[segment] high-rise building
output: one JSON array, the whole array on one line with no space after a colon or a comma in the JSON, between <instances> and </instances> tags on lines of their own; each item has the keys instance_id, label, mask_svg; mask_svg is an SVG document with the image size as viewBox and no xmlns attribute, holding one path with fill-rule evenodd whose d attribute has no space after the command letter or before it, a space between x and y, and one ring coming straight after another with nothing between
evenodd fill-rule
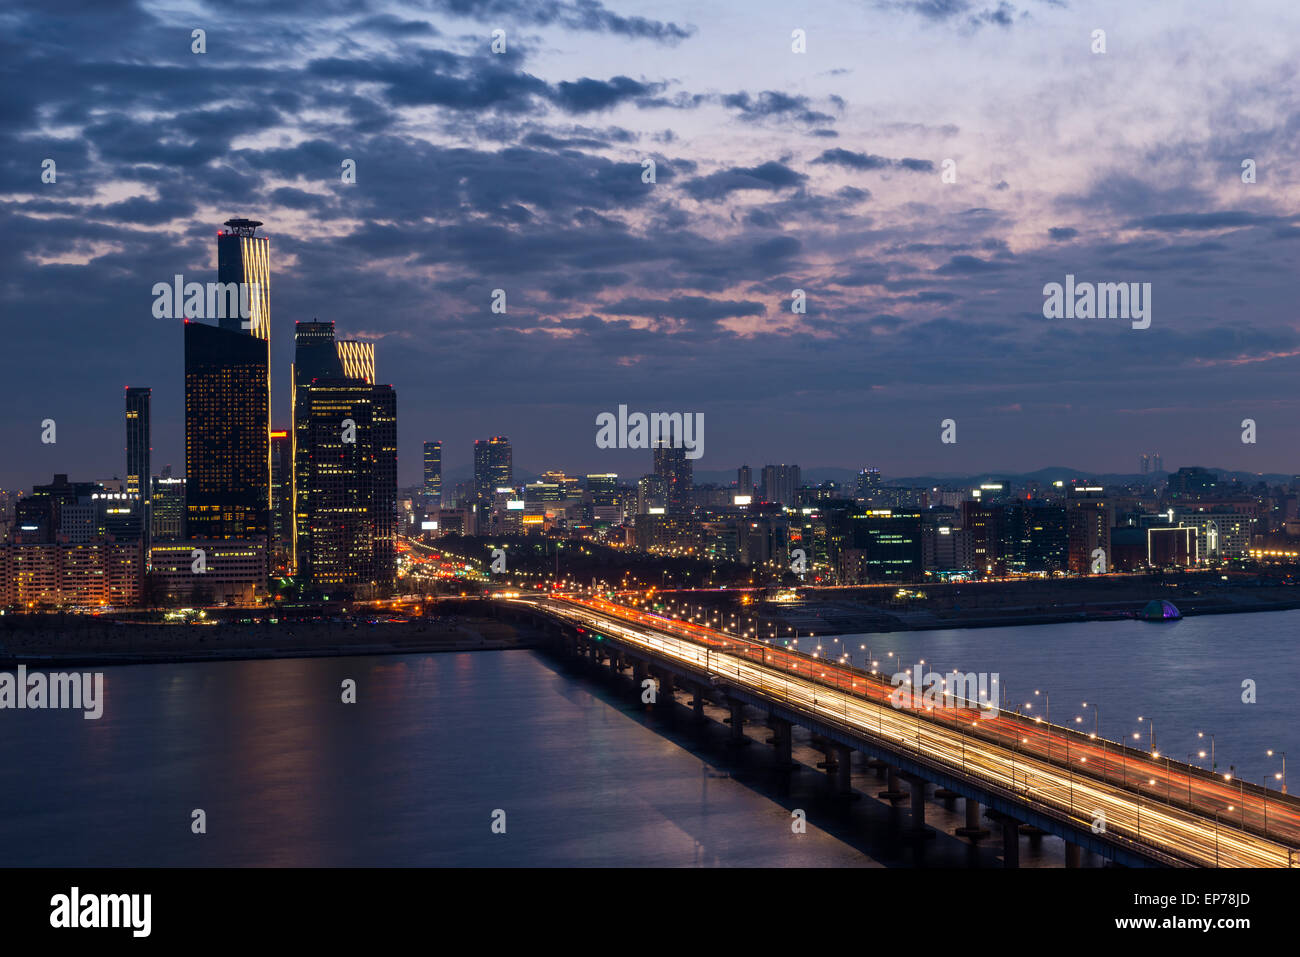
<instances>
[{"instance_id":1,"label":"high-rise building","mask_svg":"<svg viewBox=\"0 0 1300 957\"><path fill-rule=\"evenodd\" d=\"M441 507L441 441L426 441L423 446L423 457L424 493L433 507Z\"/></svg>"},{"instance_id":2,"label":"high-rise building","mask_svg":"<svg viewBox=\"0 0 1300 957\"><path fill-rule=\"evenodd\" d=\"M374 345L335 342L333 322L297 322L293 374L293 464L294 566L298 577L318 587L345 585L390 585L395 577L395 544L397 524L396 448L396 395L391 386L374 384Z\"/></svg>"},{"instance_id":3,"label":"high-rise building","mask_svg":"<svg viewBox=\"0 0 1300 957\"><path fill-rule=\"evenodd\" d=\"M762 471L762 486L761 497L763 501L791 506L796 506L798 490L801 484L799 465L765 465Z\"/></svg>"},{"instance_id":4,"label":"high-rise building","mask_svg":"<svg viewBox=\"0 0 1300 957\"><path fill-rule=\"evenodd\" d=\"M145 542L145 553L147 556L151 525L151 438L150 419L151 387L126 387L126 492L138 496L142 511L142 532Z\"/></svg>"},{"instance_id":5,"label":"high-rise building","mask_svg":"<svg viewBox=\"0 0 1300 957\"><path fill-rule=\"evenodd\" d=\"M218 283L248 284L248 318L236 314L219 318L219 329L247 334L270 344L270 268L269 237L254 235L263 222L233 217L223 224L229 229L218 232Z\"/></svg>"},{"instance_id":6,"label":"high-rise building","mask_svg":"<svg viewBox=\"0 0 1300 957\"><path fill-rule=\"evenodd\" d=\"M693 510L692 492L693 484L693 470L691 461L687 456L687 450L674 434L671 422L666 425L661 423L660 432L654 439L654 473L662 481L668 515L689 516Z\"/></svg>"},{"instance_id":7,"label":"high-rise building","mask_svg":"<svg viewBox=\"0 0 1300 957\"><path fill-rule=\"evenodd\" d=\"M185 479L172 477L168 466L161 475L153 478L153 491L151 505L151 539L155 541L172 541L184 538L185 508Z\"/></svg>"},{"instance_id":8,"label":"high-rise building","mask_svg":"<svg viewBox=\"0 0 1300 957\"><path fill-rule=\"evenodd\" d=\"M871 510L852 516L851 538L840 554L839 580L847 584L894 580L907 581L919 576L923 570L923 556L922 515L918 512L901 512L886 509Z\"/></svg>"},{"instance_id":9,"label":"high-rise building","mask_svg":"<svg viewBox=\"0 0 1300 957\"><path fill-rule=\"evenodd\" d=\"M289 430L275 430L270 433L271 451L271 482L270 561L272 570L279 574L291 573L293 549L292 483L293 479L292 440Z\"/></svg>"},{"instance_id":10,"label":"high-rise building","mask_svg":"<svg viewBox=\"0 0 1300 957\"><path fill-rule=\"evenodd\" d=\"M374 488L373 519L374 525L373 554L374 580L381 585L392 584L396 579L396 540L398 525L397 468L397 400L395 390L391 385L373 385L373 415L372 426L374 433L372 445L374 476Z\"/></svg>"},{"instance_id":11,"label":"high-rise building","mask_svg":"<svg viewBox=\"0 0 1300 957\"><path fill-rule=\"evenodd\" d=\"M150 411L151 387L126 387L126 491L148 497L151 464Z\"/></svg>"},{"instance_id":12,"label":"high-rise building","mask_svg":"<svg viewBox=\"0 0 1300 957\"><path fill-rule=\"evenodd\" d=\"M252 336L188 320L185 324L186 496L186 538L250 540L268 535L270 501L269 395L267 391L267 353L265 344Z\"/></svg>"},{"instance_id":13,"label":"high-rise building","mask_svg":"<svg viewBox=\"0 0 1300 957\"><path fill-rule=\"evenodd\" d=\"M739 496L748 496L752 498L754 491L753 475L751 467L747 465L743 465L737 471L737 490L736 494Z\"/></svg>"},{"instance_id":14,"label":"high-rise building","mask_svg":"<svg viewBox=\"0 0 1300 957\"><path fill-rule=\"evenodd\" d=\"M1075 574L1089 574L1110 571L1114 564L1111 546L1111 530L1113 523L1113 509L1105 498L1071 497L1067 501L1068 569Z\"/></svg>"},{"instance_id":15,"label":"high-rise building","mask_svg":"<svg viewBox=\"0 0 1300 957\"><path fill-rule=\"evenodd\" d=\"M859 471L855 492L855 498L860 501L870 501L874 499L881 489L881 479L879 469L869 466Z\"/></svg>"},{"instance_id":16,"label":"high-rise building","mask_svg":"<svg viewBox=\"0 0 1300 957\"><path fill-rule=\"evenodd\" d=\"M507 436L495 436L489 439L474 441L474 470L475 502L479 507L480 521L485 520L486 512L491 508L497 488L513 488L512 448Z\"/></svg>"},{"instance_id":17,"label":"high-rise building","mask_svg":"<svg viewBox=\"0 0 1300 957\"><path fill-rule=\"evenodd\" d=\"M218 232L218 282L248 284L248 317L226 315L214 326L187 319L185 327L186 489L185 537L215 540L268 538L271 512L270 395L270 275L269 238L254 235L261 222L234 218L223 224L229 229Z\"/></svg>"}]
</instances>

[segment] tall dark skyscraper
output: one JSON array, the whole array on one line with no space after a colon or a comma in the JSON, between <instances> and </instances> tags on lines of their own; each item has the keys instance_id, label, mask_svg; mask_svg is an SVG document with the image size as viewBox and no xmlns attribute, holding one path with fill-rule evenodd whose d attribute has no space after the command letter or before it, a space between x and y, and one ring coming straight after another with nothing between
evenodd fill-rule
<instances>
[{"instance_id":1,"label":"tall dark skyscraper","mask_svg":"<svg viewBox=\"0 0 1300 957\"><path fill-rule=\"evenodd\" d=\"M139 495L142 513L142 533L145 543L145 553L147 557L151 523L152 478L151 467L151 434L150 421L151 387L127 387L125 412L126 422L126 493Z\"/></svg>"},{"instance_id":2,"label":"tall dark skyscraper","mask_svg":"<svg viewBox=\"0 0 1300 957\"><path fill-rule=\"evenodd\" d=\"M185 535L190 539L251 539L268 535L270 504L269 395L265 387L267 379L267 354L265 343L247 334L231 332L189 320L185 323L186 495Z\"/></svg>"},{"instance_id":3,"label":"tall dark skyscraper","mask_svg":"<svg viewBox=\"0 0 1300 957\"><path fill-rule=\"evenodd\" d=\"M754 488L752 470L750 466L744 465L737 470L737 495L744 496L753 496Z\"/></svg>"},{"instance_id":4,"label":"tall dark skyscraper","mask_svg":"<svg viewBox=\"0 0 1300 957\"><path fill-rule=\"evenodd\" d=\"M797 505L797 492L801 482L799 465L765 465L762 471L762 489L761 496L764 501L778 503L791 507Z\"/></svg>"},{"instance_id":5,"label":"tall dark skyscraper","mask_svg":"<svg viewBox=\"0 0 1300 957\"><path fill-rule=\"evenodd\" d=\"M391 386L374 384L374 345L335 339L333 322L297 322L293 376L295 561L298 577L318 587L342 585L390 585L395 578L396 494L396 395Z\"/></svg>"},{"instance_id":6,"label":"tall dark skyscraper","mask_svg":"<svg viewBox=\"0 0 1300 957\"><path fill-rule=\"evenodd\" d=\"M474 447L474 469L475 499L481 510L490 509L496 489L501 488L513 487L512 449L507 436L495 436L486 440L476 440Z\"/></svg>"},{"instance_id":7,"label":"tall dark skyscraper","mask_svg":"<svg viewBox=\"0 0 1300 957\"><path fill-rule=\"evenodd\" d=\"M691 461L687 456L687 449L679 442L676 446L670 429L668 435L662 432L654 438L654 473L662 483L668 515L690 515L693 510L692 496L693 482L693 469Z\"/></svg>"},{"instance_id":8,"label":"tall dark skyscraper","mask_svg":"<svg viewBox=\"0 0 1300 957\"><path fill-rule=\"evenodd\" d=\"M271 505L270 528L270 559L272 571L281 574L289 574L291 570L293 549L292 537L292 439L289 430L277 430L270 433L271 451Z\"/></svg>"},{"instance_id":9,"label":"tall dark skyscraper","mask_svg":"<svg viewBox=\"0 0 1300 957\"><path fill-rule=\"evenodd\" d=\"M252 540L269 536L271 508L270 401L270 289L269 238L254 236L261 222L234 218L225 223L228 229L218 233L218 282L250 284L248 328L237 314L219 320L217 327L188 319L185 324L186 500L185 537Z\"/></svg>"},{"instance_id":10,"label":"tall dark skyscraper","mask_svg":"<svg viewBox=\"0 0 1300 957\"><path fill-rule=\"evenodd\" d=\"M423 457L424 493L436 508L441 503L441 442L435 441L426 441L423 446Z\"/></svg>"}]
</instances>

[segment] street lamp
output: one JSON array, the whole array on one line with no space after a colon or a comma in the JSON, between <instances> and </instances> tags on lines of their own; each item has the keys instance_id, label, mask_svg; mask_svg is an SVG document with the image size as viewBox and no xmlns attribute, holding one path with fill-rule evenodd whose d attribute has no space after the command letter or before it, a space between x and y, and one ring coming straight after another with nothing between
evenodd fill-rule
<instances>
[{"instance_id":1,"label":"street lamp","mask_svg":"<svg viewBox=\"0 0 1300 957\"><path fill-rule=\"evenodd\" d=\"M1211 741L1211 750L1212 772L1217 771L1217 762L1215 756L1215 735L1211 733L1210 735ZM1203 739L1206 733L1197 731L1197 736L1199 739Z\"/></svg>"},{"instance_id":2,"label":"street lamp","mask_svg":"<svg viewBox=\"0 0 1300 957\"><path fill-rule=\"evenodd\" d=\"M1282 780L1282 787L1281 789L1283 794L1287 794L1286 777L1286 751L1279 752L1282 762L1282 769L1280 775L1275 773L1274 778ZM1266 752L1269 757L1273 757L1274 751L1271 749Z\"/></svg>"}]
</instances>

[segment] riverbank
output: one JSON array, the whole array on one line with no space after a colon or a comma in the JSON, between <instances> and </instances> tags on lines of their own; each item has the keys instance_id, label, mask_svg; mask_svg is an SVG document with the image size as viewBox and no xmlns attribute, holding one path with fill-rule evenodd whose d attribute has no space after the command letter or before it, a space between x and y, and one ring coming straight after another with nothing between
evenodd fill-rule
<instances>
[{"instance_id":1,"label":"riverbank","mask_svg":"<svg viewBox=\"0 0 1300 957\"><path fill-rule=\"evenodd\" d=\"M1158 580L1148 576L1125 576L1059 580L1031 580L927 584L899 589L909 594L900 598L894 589L825 588L806 591L799 602L765 605L744 614L758 616L760 628L827 635L998 627L1132 619L1153 599L1168 600L1186 617L1300 609L1300 589L1289 583L1261 581L1239 575L1228 578L1203 571Z\"/></svg>"},{"instance_id":2,"label":"riverbank","mask_svg":"<svg viewBox=\"0 0 1300 957\"><path fill-rule=\"evenodd\" d=\"M303 658L499 650L533 647L537 637L524 629L486 617L456 616L442 619L368 624L330 622L200 625L101 622L90 619L65 627L42 627L40 620L8 621L0 632L0 669L22 664L85 666L288 658Z\"/></svg>"}]
</instances>

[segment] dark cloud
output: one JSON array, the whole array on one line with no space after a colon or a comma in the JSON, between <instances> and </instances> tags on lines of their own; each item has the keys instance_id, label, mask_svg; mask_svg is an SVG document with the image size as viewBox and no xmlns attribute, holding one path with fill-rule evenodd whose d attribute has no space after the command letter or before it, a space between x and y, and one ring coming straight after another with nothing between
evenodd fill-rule
<instances>
[{"instance_id":1,"label":"dark cloud","mask_svg":"<svg viewBox=\"0 0 1300 957\"><path fill-rule=\"evenodd\" d=\"M563 81L556 85L550 95L551 100L570 112L579 113L608 109L624 101L653 93L663 88L664 84L648 84L635 81L625 76L618 76L606 81L584 78L573 82Z\"/></svg>"},{"instance_id":2,"label":"dark cloud","mask_svg":"<svg viewBox=\"0 0 1300 957\"><path fill-rule=\"evenodd\" d=\"M427 0L431 9L453 16L472 18L482 23L496 25L504 20L541 26L559 25L575 30L611 33L638 39L647 39L669 45L675 45L695 34L695 28L636 16L623 16L612 12L596 0L483 0Z\"/></svg>"},{"instance_id":3,"label":"dark cloud","mask_svg":"<svg viewBox=\"0 0 1300 957\"><path fill-rule=\"evenodd\" d=\"M1173 213L1153 215L1130 221L1124 225L1128 228L1162 231L1194 231L1231 229L1255 226L1271 225L1287 221L1290 217L1252 213L1244 211L1221 211L1201 213Z\"/></svg>"},{"instance_id":4,"label":"dark cloud","mask_svg":"<svg viewBox=\"0 0 1300 957\"><path fill-rule=\"evenodd\" d=\"M674 318L694 320L715 320L727 318L764 315L767 309L762 303L753 301L722 300L693 296L679 296L667 299L626 298L604 306L603 310L615 315L631 315L655 318Z\"/></svg>"},{"instance_id":5,"label":"dark cloud","mask_svg":"<svg viewBox=\"0 0 1300 957\"><path fill-rule=\"evenodd\" d=\"M759 166L750 168L733 168L719 171L686 182L683 187L689 195L700 200L714 200L723 198L733 192L744 190L776 191L797 186L807 180L806 176L779 162L770 161Z\"/></svg>"},{"instance_id":6,"label":"dark cloud","mask_svg":"<svg viewBox=\"0 0 1300 957\"><path fill-rule=\"evenodd\" d=\"M741 119L750 122L761 122L769 119L792 120L810 124L821 124L833 122L834 117L829 114L812 109L808 97L801 95L792 95L775 91L764 91L753 97L747 92L725 95L720 99L723 105L738 111Z\"/></svg>"},{"instance_id":7,"label":"dark cloud","mask_svg":"<svg viewBox=\"0 0 1300 957\"><path fill-rule=\"evenodd\" d=\"M817 164L833 164L860 171L868 171L884 169L899 169L915 172L933 172L935 167L932 161L910 158L894 159L873 154L856 152L840 148L824 150L812 163Z\"/></svg>"}]
</instances>

